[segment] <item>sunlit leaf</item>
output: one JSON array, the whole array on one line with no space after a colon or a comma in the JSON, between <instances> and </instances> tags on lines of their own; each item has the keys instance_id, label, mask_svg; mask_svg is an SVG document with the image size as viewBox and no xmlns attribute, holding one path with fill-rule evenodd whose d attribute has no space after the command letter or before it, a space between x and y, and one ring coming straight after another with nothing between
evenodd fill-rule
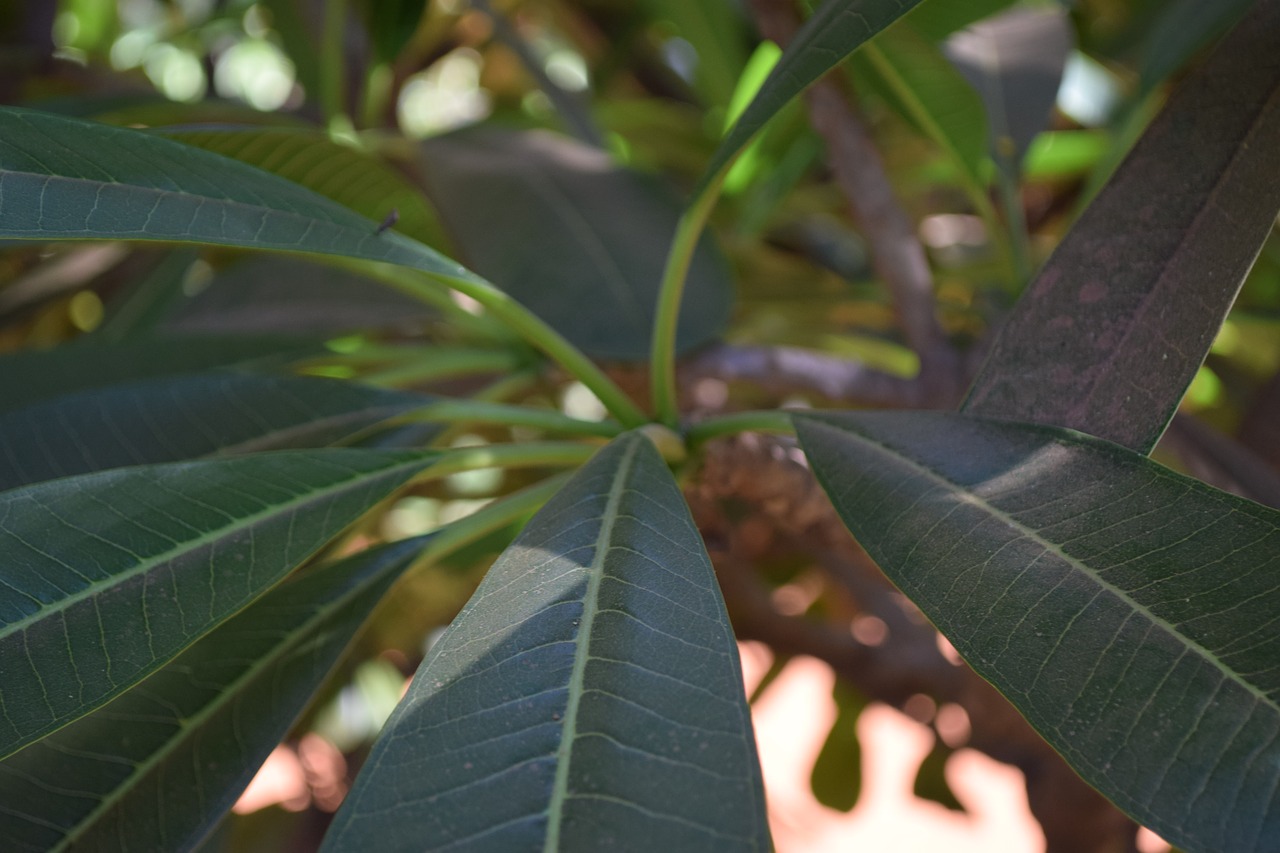
<instances>
[{"instance_id":1,"label":"sunlit leaf","mask_svg":"<svg viewBox=\"0 0 1280 853\"><path fill-rule=\"evenodd\" d=\"M370 757L326 839L325 850L363 850L375 836L382 849L663 849L766 850L770 847L754 741L733 636L706 552L673 478L646 437L630 432L599 452L539 514L493 567L470 602L430 653Z\"/></svg>"},{"instance_id":2,"label":"sunlit leaf","mask_svg":"<svg viewBox=\"0 0 1280 853\"><path fill-rule=\"evenodd\" d=\"M816 413L793 417L807 456L842 519L887 575L922 609L976 671L993 683L1086 780L1140 822L1187 851L1268 850L1280 832L1280 626L1280 514L1169 471L1132 451L1067 430L983 420L954 413Z\"/></svg>"}]
</instances>

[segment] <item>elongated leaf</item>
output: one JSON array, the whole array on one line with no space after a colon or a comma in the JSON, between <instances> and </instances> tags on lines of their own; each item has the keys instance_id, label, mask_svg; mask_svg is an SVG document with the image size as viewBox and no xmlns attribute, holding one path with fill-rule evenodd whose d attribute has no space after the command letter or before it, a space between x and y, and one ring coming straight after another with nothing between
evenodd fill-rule
<instances>
[{"instance_id":1,"label":"elongated leaf","mask_svg":"<svg viewBox=\"0 0 1280 853\"><path fill-rule=\"evenodd\" d=\"M372 425L431 402L429 398L326 379L212 373L117 385L59 397L0 414L0 434L6 438L0 460L0 491L48 479L120 467L267 450L325 446L357 434Z\"/></svg>"},{"instance_id":2,"label":"elongated leaf","mask_svg":"<svg viewBox=\"0 0 1280 853\"><path fill-rule=\"evenodd\" d=\"M443 237L438 220L427 199L404 178L371 152L334 141L329 135L317 129L272 127L274 128L164 129L162 134L180 142L225 156L272 173L313 191L380 223L394 210L398 214L393 229L431 246L443 246Z\"/></svg>"},{"instance_id":3,"label":"elongated leaf","mask_svg":"<svg viewBox=\"0 0 1280 853\"><path fill-rule=\"evenodd\" d=\"M1131 451L1071 431L936 413L844 413L793 418L813 468L845 522L889 577L924 611L974 668L998 687L1084 778L1141 822L1186 851L1273 850L1280 832L1280 514L1176 474Z\"/></svg>"},{"instance_id":4,"label":"elongated leaf","mask_svg":"<svg viewBox=\"0 0 1280 853\"><path fill-rule=\"evenodd\" d=\"M1066 237L1009 318L964 407L969 413L1076 428L1143 452L1149 451L1165 428L1206 353L1280 207L1280 63L1276 62L1275 33L1280 31L1280 2L1261 2L1175 94L1113 178Z\"/></svg>"},{"instance_id":5,"label":"elongated leaf","mask_svg":"<svg viewBox=\"0 0 1280 853\"><path fill-rule=\"evenodd\" d=\"M946 54L977 91L984 104L997 162L1015 169L1035 137L1047 126L1072 44L1071 34L1065 11L1059 8L1015 9L980 22L951 36L946 45Z\"/></svg>"},{"instance_id":6,"label":"elongated leaf","mask_svg":"<svg viewBox=\"0 0 1280 853\"><path fill-rule=\"evenodd\" d=\"M10 850L156 851L192 849L229 808L311 698L376 603L423 546L422 540L406 540L320 568L271 591L143 682L104 707L0 762L0 835Z\"/></svg>"},{"instance_id":7,"label":"elongated leaf","mask_svg":"<svg viewBox=\"0 0 1280 853\"><path fill-rule=\"evenodd\" d=\"M921 0L826 0L798 32L759 91L714 153L694 197L700 197L729 166L734 158L777 112L866 41L918 4Z\"/></svg>"},{"instance_id":8,"label":"elongated leaf","mask_svg":"<svg viewBox=\"0 0 1280 853\"><path fill-rule=\"evenodd\" d=\"M769 849L762 790L735 644L708 558L672 478L646 437L630 432L601 451L535 518L490 571L471 601L429 654L335 821L324 850L364 850L374 836L383 850L462 849L474 850Z\"/></svg>"},{"instance_id":9,"label":"elongated leaf","mask_svg":"<svg viewBox=\"0 0 1280 853\"><path fill-rule=\"evenodd\" d=\"M1204 3L1197 0L1174 0L1163 5L1154 25L1149 28L1139 50L1139 89L1148 92L1164 81L1197 51L1221 35L1246 12L1253 0L1219 0L1213 3Z\"/></svg>"},{"instance_id":10,"label":"elongated leaf","mask_svg":"<svg viewBox=\"0 0 1280 853\"><path fill-rule=\"evenodd\" d=\"M262 593L431 460L421 453L329 449L322 451L288 451L236 459L129 468L58 480L0 493L0 564L5 568L0 590L0 756L4 756L104 704L159 667Z\"/></svg>"},{"instance_id":11,"label":"elongated leaf","mask_svg":"<svg viewBox=\"0 0 1280 853\"><path fill-rule=\"evenodd\" d=\"M0 357L0 411L12 410L61 395L125 382L197 372L214 368L276 368L325 351L319 341L293 337L263 336L187 336L180 338L158 338L138 340L123 344L101 344L88 339L50 350L17 352Z\"/></svg>"},{"instance_id":12,"label":"elongated leaf","mask_svg":"<svg viewBox=\"0 0 1280 853\"><path fill-rule=\"evenodd\" d=\"M51 240L86 239L120 239L202 243L333 255L399 264L441 277L479 281L462 267L420 244L392 231L379 231L378 223L284 179L239 162L154 134L11 107L0 108L0 239Z\"/></svg>"},{"instance_id":13,"label":"elongated leaf","mask_svg":"<svg viewBox=\"0 0 1280 853\"><path fill-rule=\"evenodd\" d=\"M424 142L424 166L429 191L467 260L478 270L588 353L605 357L643 359L648 353L664 256L680 214L678 202L655 178L614 166L603 152L546 132L514 133L481 127ZM705 342L724 330L732 303L732 290L726 263L709 241L704 241L695 255L680 320L678 346L683 350ZM494 251L494 234L503 234L501 251Z\"/></svg>"}]
</instances>

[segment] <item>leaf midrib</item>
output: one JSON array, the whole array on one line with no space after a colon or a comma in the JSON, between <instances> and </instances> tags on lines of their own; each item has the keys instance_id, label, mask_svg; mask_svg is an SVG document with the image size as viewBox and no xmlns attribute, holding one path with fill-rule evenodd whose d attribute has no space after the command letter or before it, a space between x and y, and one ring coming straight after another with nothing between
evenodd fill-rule
<instances>
[{"instance_id":1,"label":"leaf midrib","mask_svg":"<svg viewBox=\"0 0 1280 853\"><path fill-rule=\"evenodd\" d=\"M61 598L52 605L43 605L29 616L0 626L0 644L33 624L69 610L77 603L92 598L106 590L120 585L135 577L144 575L173 560L213 543L227 530L256 527L265 520L312 502L352 488L358 483L390 475L401 469L411 469L425 466L433 455L424 454L418 458L375 470L363 472L361 478L343 480L316 491L309 491L280 504L273 504L256 513L238 517L193 539L185 540L177 546L148 558L134 567L89 584L77 592ZM49 557L45 552L32 548L43 557ZM80 528L74 528L81 532L87 532ZM18 590L26 595L26 590Z\"/></svg>"},{"instance_id":2,"label":"leaf midrib","mask_svg":"<svg viewBox=\"0 0 1280 853\"><path fill-rule=\"evenodd\" d=\"M601 519L601 524L588 574L588 580L579 627L580 640L575 651L574 663L568 686L568 694L561 739L557 753L556 774L548 804L548 827L543 853L557 853L560 849L560 834L564 804L568 794L569 773L576 733L577 715L584 692L585 670L590 657L590 643L599 606L599 593L614 528L620 516L619 507L637 453L644 438L634 437L620 460Z\"/></svg>"},{"instance_id":3,"label":"leaf midrib","mask_svg":"<svg viewBox=\"0 0 1280 853\"><path fill-rule=\"evenodd\" d=\"M945 491L961 495L964 502L988 512L995 518L1079 571L1101 588L1147 619L1150 623L1172 637L1182 646L1196 654L1224 675L1227 680L1242 687L1262 703L1280 713L1280 704L1222 662L1217 655L1193 639L1180 632L1170 623L1131 597L1127 592L1102 578L1088 565L1066 554L1058 546L977 495L931 469L907 457L886 444L858 433L812 418L805 418L812 425L816 425L821 429L847 435L881 450L912 469L923 478L940 485Z\"/></svg>"}]
</instances>

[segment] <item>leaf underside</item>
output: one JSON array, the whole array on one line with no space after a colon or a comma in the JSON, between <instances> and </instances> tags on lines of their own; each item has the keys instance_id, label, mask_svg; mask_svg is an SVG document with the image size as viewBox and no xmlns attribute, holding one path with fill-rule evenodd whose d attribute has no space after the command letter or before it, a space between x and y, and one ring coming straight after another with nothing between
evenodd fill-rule
<instances>
[{"instance_id":1,"label":"leaf underside","mask_svg":"<svg viewBox=\"0 0 1280 853\"><path fill-rule=\"evenodd\" d=\"M675 483L647 438L630 432L597 454L539 514L493 567L470 602L430 653L386 728L326 840L325 850L362 850L376 834L383 850L628 849L769 850L761 781L733 636L708 559Z\"/></svg>"},{"instance_id":2,"label":"leaf underside","mask_svg":"<svg viewBox=\"0 0 1280 853\"><path fill-rule=\"evenodd\" d=\"M1129 450L1069 431L938 413L843 413L793 418L813 468L846 524L891 579L922 609L977 671L996 685L1084 778L1139 821L1187 850L1274 850L1280 842L1280 538L1280 514L1178 475Z\"/></svg>"}]
</instances>

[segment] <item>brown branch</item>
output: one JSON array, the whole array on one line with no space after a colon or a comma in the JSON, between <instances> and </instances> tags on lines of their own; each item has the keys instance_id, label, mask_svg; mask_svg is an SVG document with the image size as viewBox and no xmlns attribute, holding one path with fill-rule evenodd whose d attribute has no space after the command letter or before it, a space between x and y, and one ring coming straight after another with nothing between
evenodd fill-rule
<instances>
[{"instance_id":1,"label":"brown branch","mask_svg":"<svg viewBox=\"0 0 1280 853\"><path fill-rule=\"evenodd\" d=\"M898 201L870 132L852 105L851 99L839 77L830 75L814 84L806 93L811 123L826 144L829 165L857 226L869 243L873 268L886 285L907 343L921 359L921 377L931 404L954 405L964 391L958 356L936 318L932 275L923 246L917 236L914 223ZM799 18L792 0L752 0L751 6L761 34L785 47L799 27Z\"/></svg>"}]
</instances>

